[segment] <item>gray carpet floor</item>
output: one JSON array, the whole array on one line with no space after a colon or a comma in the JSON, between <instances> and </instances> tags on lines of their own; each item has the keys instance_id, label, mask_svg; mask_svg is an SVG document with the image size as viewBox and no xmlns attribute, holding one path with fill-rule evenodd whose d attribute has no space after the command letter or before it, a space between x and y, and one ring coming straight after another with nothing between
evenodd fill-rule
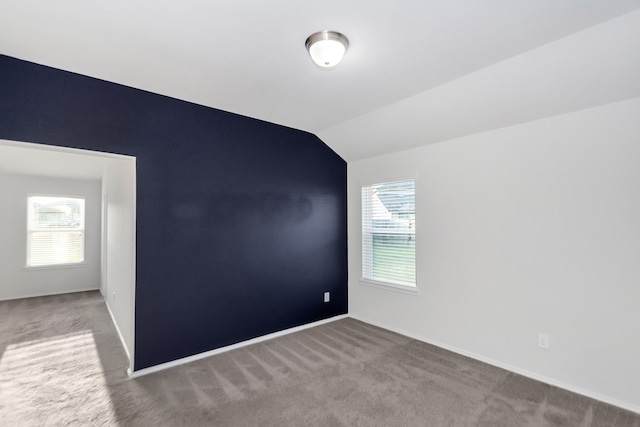
<instances>
[{"instance_id":1,"label":"gray carpet floor","mask_svg":"<svg viewBox=\"0 0 640 427\"><path fill-rule=\"evenodd\" d=\"M0 302L0 426L113 426L528 426L640 426L640 415L580 396L352 319L341 320L135 379L126 377L127 360L100 294L96 291Z\"/></svg>"}]
</instances>

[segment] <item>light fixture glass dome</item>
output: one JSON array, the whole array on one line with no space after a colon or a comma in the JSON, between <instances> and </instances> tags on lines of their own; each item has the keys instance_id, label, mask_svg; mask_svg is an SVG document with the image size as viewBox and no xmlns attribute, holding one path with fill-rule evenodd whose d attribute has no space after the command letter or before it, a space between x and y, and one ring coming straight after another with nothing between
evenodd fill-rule
<instances>
[{"instance_id":1,"label":"light fixture glass dome","mask_svg":"<svg viewBox=\"0 0 640 427\"><path fill-rule=\"evenodd\" d=\"M342 59L349 45L348 39L340 33L333 31L324 30L313 34L307 38L305 45L312 59L319 67L326 68L331 68L337 65Z\"/></svg>"}]
</instances>

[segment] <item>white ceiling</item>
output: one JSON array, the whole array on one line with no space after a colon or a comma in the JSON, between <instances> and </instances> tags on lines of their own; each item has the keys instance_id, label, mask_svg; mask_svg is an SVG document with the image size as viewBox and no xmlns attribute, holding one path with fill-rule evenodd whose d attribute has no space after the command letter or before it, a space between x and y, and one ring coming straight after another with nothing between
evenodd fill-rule
<instances>
[{"instance_id":1,"label":"white ceiling","mask_svg":"<svg viewBox=\"0 0 640 427\"><path fill-rule=\"evenodd\" d=\"M84 179L101 180L105 163L109 158L124 158L125 156L51 146L10 141L0 139L0 173L17 175L40 176L54 178Z\"/></svg>"},{"instance_id":2,"label":"white ceiling","mask_svg":"<svg viewBox=\"0 0 640 427\"><path fill-rule=\"evenodd\" d=\"M99 1L73 0L2 0L0 7L0 53L315 133L348 161L625 99L640 95L639 68L640 0L416 0L390 1L218 0L121 0ZM322 29L335 29L347 35L351 44L344 61L334 70L324 71L314 67L303 46L307 35Z\"/></svg>"}]
</instances>

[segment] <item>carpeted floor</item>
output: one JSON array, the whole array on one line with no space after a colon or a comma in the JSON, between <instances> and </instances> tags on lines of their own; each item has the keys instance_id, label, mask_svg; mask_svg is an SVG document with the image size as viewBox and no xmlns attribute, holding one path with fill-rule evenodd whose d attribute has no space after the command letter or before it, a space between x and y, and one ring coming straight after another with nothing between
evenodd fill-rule
<instances>
[{"instance_id":1,"label":"carpeted floor","mask_svg":"<svg viewBox=\"0 0 640 427\"><path fill-rule=\"evenodd\" d=\"M351 319L341 320L132 380L126 377L127 360L99 292L73 294L0 302L0 426L118 425L123 426L547 426L640 426L640 416L449 352Z\"/></svg>"}]
</instances>

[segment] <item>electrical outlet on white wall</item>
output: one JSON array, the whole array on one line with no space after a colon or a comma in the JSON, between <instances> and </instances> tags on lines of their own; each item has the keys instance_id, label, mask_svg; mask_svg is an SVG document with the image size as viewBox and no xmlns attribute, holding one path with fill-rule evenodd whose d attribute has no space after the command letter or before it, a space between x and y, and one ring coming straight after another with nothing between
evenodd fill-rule
<instances>
[{"instance_id":1,"label":"electrical outlet on white wall","mask_svg":"<svg viewBox=\"0 0 640 427\"><path fill-rule=\"evenodd\" d=\"M549 337L547 334L543 333L538 333L538 345L540 348L547 349L549 348Z\"/></svg>"},{"instance_id":2,"label":"electrical outlet on white wall","mask_svg":"<svg viewBox=\"0 0 640 427\"><path fill-rule=\"evenodd\" d=\"M330 302L330 292L325 292L324 295L324 302L327 303L325 302Z\"/></svg>"}]
</instances>

